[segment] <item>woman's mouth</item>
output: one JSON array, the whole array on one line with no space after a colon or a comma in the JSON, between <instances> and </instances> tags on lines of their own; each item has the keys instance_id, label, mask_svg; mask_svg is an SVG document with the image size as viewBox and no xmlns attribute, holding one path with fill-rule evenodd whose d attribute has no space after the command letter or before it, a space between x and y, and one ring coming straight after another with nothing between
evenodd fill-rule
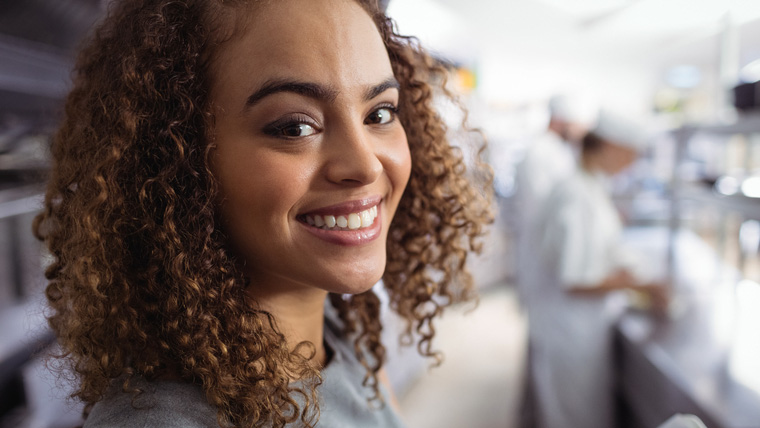
<instances>
[{"instance_id":1,"label":"woman's mouth","mask_svg":"<svg viewBox=\"0 0 760 428\"><path fill-rule=\"evenodd\" d=\"M382 218L381 206L382 197L377 196L361 200L352 201L313 210L297 216L297 220L301 223L310 234L324 241L343 246L354 246L366 244L381 236L382 226L381 218Z\"/></svg>"},{"instance_id":2,"label":"woman's mouth","mask_svg":"<svg viewBox=\"0 0 760 428\"><path fill-rule=\"evenodd\" d=\"M328 214L322 215L316 214L303 216L303 221L312 226L327 230L356 230L371 227L378 216L377 205L367 209L359 212L346 214Z\"/></svg>"}]
</instances>

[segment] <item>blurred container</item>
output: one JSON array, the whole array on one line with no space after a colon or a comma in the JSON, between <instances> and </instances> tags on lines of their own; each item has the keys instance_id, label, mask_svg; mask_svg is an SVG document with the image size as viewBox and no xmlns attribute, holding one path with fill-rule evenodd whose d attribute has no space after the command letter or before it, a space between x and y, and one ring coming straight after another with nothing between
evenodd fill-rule
<instances>
[{"instance_id":1,"label":"blurred container","mask_svg":"<svg viewBox=\"0 0 760 428\"><path fill-rule=\"evenodd\" d=\"M752 83L742 83L733 88L734 98L734 106L741 111L757 110L760 106L760 80Z\"/></svg>"}]
</instances>

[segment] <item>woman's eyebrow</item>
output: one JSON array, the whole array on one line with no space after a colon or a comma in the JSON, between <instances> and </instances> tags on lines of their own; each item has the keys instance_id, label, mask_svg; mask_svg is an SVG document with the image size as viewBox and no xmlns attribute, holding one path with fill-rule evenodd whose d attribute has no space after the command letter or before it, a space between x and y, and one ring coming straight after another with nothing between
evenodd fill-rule
<instances>
[{"instance_id":1,"label":"woman's eyebrow","mask_svg":"<svg viewBox=\"0 0 760 428\"><path fill-rule=\"evenodd\" d=\"M292 80L273 80L267 82L259 89L249 96L246 102L245 109L249 108L264 98L275 93L288 92L294 93L322 101L332 101L337 97L338 91L332 88L323 86L315 83L304 82Z\"/></svg>"},{"instance_id":2,"label":"woman's eyebrow","mask_svg":"<svg viewBox=\"0 0 760 428\"><path fill-rule=\"evenodd\" d=\"M266 82L257 90L247 98L244 110L246 110L257 103L265 97L278 93L285 92L289 92L323 101L332 101L337 97L338 91L333 88L315 83L292 80L271 80ZM369 101L391 88L400 89L400 84L393 76L378 84L367 88L364 94L364 101Z\"/></svg>"},{"instance_id":3,"label":"woman's eyebrow","mask_svg":"<svg viewBox=\"0 0 760 428\"><path fill-rule=\"evenodd\" d=\"M393 88L400 90L400 85L398 81L393 77L386 78L386 80L379 84L371 87L366 90L364 97L364 101L369 101L381 94L387 90Z\"/></svg>"}]
</instances>

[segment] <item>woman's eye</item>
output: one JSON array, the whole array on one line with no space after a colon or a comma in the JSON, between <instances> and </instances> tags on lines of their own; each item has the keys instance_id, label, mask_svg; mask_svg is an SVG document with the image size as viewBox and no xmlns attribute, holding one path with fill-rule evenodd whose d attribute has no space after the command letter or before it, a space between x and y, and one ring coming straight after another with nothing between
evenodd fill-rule
<instances>
[{"instance_id":1,"label":"woman's eye","mask_svg":"<svg viewBox=\"0 0 760 428\"><path fill-rule=\"evenodd\" d=\"M272 137L289 139L305 137L315 134L317 131L316 126L311 125L300 120L294 120L291 119L283 121L278 121L269 125L264 128L264 133Z\"/></svg>"},{"instance_id":2,"label":"woman's eye","mask_svg":"<svg viewBox=\"0 0 760 428\"><path fill-rule=\"evenodd\" d=\"M294 137L302 137L311 135L317 132L312 126L306 124L294 124L285 126L280 129L280 135L291 138Z\"/></svg>"},{"instance_id":3,"label":"woman's eye","mask_svg":"<svg viewBox=\"0 0 760 428\"><path fill-rule=\"evenodd\" d=\"M365 124L386 124L392 122L395 118L397 110L395 107L385 106L387 107L382 107L375 110L365 119Z\"/></svg>"}]
</instances>

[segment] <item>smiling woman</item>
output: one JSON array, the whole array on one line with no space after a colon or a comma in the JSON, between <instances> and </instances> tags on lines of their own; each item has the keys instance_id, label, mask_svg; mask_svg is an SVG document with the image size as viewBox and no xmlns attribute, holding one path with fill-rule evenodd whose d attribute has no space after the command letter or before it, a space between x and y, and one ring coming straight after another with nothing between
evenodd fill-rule
<instances>
[{"instance_id":1,"label":"smiling woman","mask_svg":"<svg viewBox=\"0 0 760 428\"><path fill-rule=\"evenodd\" d=\"M51 324L65 353L60 356L79 380L75 396L89 405L86 426L335 426L400 427L382 371L386 351L380 340L380 302L372 286L382 279L393 309L408 322L405 335L417 338L419 352L432 358L433 319L448 305L473 297L472 280L463 266L490 217L487 182L477 185L466 177L489 175L481 163L466 173L461 154L447 142L445 127L432 106L434 92L446 96L444 72L409 39L395 34L389 20L368 0L198 1L143 0L118 2L80 55L74 87L67 101L66 115L52 146L54 163L43 213L36 219L35 232L49 247L54 259L47 271Z\"/></svg>"},{"instance_id":2,"label":"smiling woman","mask_svg":"<svg viewBox=\"0 0 760 428\"><path fill-rule=\"evenodd\" d=\"M256 260L242 269L252 282L249 292L255 296L294 293L311 295L321 305L325 292L358 294L366 291L381 278L385 267L385 252L388 229L410 175L411 161L405 130L396 116L400 85L395 78L386 48L374 22L358 3L340 1L331 7L319 2L286 1L263 5L248 19L245 32L227 43L219 50L211 71L225 78L211 81L211 99L216 119L212 168L220 184L222 224L236 253L246 260ZM272 314L280 312L269 299L259 299ZM321 344L321 330L314 338L298 338ZM324 359L322 348L317 346L317 360ZM334 226L320 225L326 219Z\"/></svg>"}]
</instances>

